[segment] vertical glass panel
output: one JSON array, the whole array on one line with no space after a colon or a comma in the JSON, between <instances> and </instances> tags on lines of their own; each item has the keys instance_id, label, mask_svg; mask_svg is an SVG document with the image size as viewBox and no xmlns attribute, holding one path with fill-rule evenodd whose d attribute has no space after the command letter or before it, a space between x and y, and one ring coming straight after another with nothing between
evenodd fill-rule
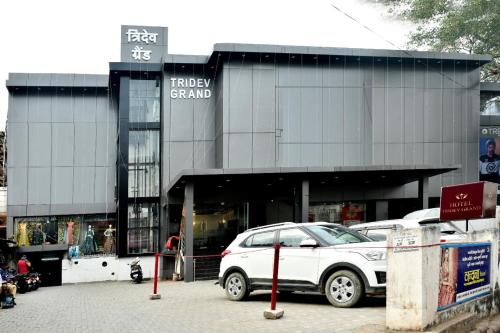
<instances>
[{"instance_id":1,"label":"vertical glass panel","mask_svg":"<svg viewBox=\"0 0 500 333\"><path fill-rule=\"evenodd\" d=\"M154 253L158 247L158 229L141 229L130 229L128 232L128 254Z\"/></svg>"},{"instance_id":2,"label":"vertical glass panel","mask_svg":"<svg viewBox=\"0 0 500 333\"><path fill-rule=\"evenodd\" d=\"M139 197L154 197L159 196L160 155L159 146L159 131L129 131L129 162L128 196L132 198Z\"/></svg>"},{"instance_id":3,"label":"vertical glass panel","mask_svg":"<svg viewBox=\"0 0 500 333\"><path fill-rule=\"evenodd\" d=\"M160 79L155 80L130 80L130 99L129 122L160 122Z\"/></svg>"},{"instance_id":4,"label":"vertical glass panel","mask_svg":"<svg viewBox=\"0 0 500 333\"><path fill-rule=\"evenodd\" d=\"M128 228L146 228L157 227L159 223L159 203L134 203L128 205Z\"/></svg>"}]
</instances>

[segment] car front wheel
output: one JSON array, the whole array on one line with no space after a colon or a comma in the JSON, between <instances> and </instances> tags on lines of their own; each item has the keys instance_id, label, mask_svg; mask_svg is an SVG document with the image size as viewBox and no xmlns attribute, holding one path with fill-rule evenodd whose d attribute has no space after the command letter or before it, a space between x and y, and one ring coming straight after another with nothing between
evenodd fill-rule
<instances>
[{"instance_id":1,"label":"car front wheel","mask_svg":"<svg viewBox=\"0 0 500 333\"><path fill-rule=\"evenodd\" d=\"M245 279L242 274L238 272L234 272L229 275L226 280L225 287L226 296L233 301L239 301L244 299L248 295L247 284Z\"/></svg>"},{"instance_id":2,"label":"car front wheel","mask_svg":"<svg viewBox=\"0 0 500 333\"><path fill-rule=\"evenodd\" d=\"M327 280L325 287L325 294L330 303L336 307L346 308L355 306L361 299L364 295L363 285L358 275L351 271L347 270L343 270L333 273Z\"/></svg>"}]
</instances>

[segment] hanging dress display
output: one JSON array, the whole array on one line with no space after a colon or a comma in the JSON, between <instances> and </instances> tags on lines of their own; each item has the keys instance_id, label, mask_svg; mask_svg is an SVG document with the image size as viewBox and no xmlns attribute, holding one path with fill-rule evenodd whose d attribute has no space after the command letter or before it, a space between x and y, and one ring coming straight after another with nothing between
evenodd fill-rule
<instances>
[{"instance_id":1,"label":"hanging dress display","mask_svg":"<svg viewBox=\"0 0 500 333\"><path fill-rule=\"evenodd\" d=\"M74 221L70 221L67 223L66 232L66 244L71 245L73 245L74 241L73 232L73 227L75 222Z\"/></svg>"},{"instance_id":2,"label":"hanging dress display","mask_svg":"<svg viewBox=\"0 0 500 333\"><path fill-rule=\"evenodd\" d=\"M30 243L27 231L27 227L26 223L19 223L18 228L18 233L17 238L18 246L28 246L31 244Z\"/></svg>"}]
</instances>

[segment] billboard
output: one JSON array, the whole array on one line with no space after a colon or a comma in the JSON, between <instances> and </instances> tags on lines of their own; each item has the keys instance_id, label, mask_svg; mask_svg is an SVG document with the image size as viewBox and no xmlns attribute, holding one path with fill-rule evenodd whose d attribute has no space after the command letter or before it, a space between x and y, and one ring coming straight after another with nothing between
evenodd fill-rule
<instances>
[{"instance_id":1,"label":"billboard","mask_svg":"<svg viewBox=\"0 0 500 333\"><path fill-rule=\"evenodd\" d=\"M500 184L500 127L482 127L480 131L479 152L479 181L488 181Z\"/></svg>"},{"instance_id":2,"label":"billboard","mask_svg":"<svg viewBox=\"0 0 500 333\"><path fill-rule=\"evenodd\" d=\"M490 260L491 243L481 243L479 244L451 244L441 245L441 257L439 286L438 307L438 312L453 306L470 300L490 293Z\"/></svg>"}]
</instances>

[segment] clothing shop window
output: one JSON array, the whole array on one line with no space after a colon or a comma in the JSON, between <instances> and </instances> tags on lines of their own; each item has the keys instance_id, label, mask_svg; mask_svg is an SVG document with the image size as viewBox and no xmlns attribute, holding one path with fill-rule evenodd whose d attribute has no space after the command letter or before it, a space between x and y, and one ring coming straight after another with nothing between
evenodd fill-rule
<instances>
[{"instance_id":1,"label":"clothing shop window","mask_svg":"<svg viewBox=\"0 0 500 333\"><path fill-rule=\"evenodd\" d=\"M130 99L129 122L160 122L160 78L152 80L130 80Z\"/></svg>"},{"instance_id":2,"label":"clothing shop window","mask_svg":"<svg viewBox=\"0 0 500 333\"><path fill-rule=\"evenodd\" d=\"M156 252L158 241L159 209L159 203L134 203L128 206L128 254L151 253Z\"/></svg>"},{"instance_id":3,"label":"clothing shop window","mask_svg":"<svg viewBox=\"0 0 500 333\"><path fill-rule=\"evenodd\" d=\"M159 196L160 155L159 135L159 131L148 130L144 131L129 131L129 155L128 168L129 172L128 181L128 195L130 198L143 197L155 197Z\"/></svg>"},{"instance_id":4,"label":"clothing shop window","mask_svg":"<svg viewBox=\"0 0 500 333\"><path fill-rule=\"evenodd\" d=\"M116 219L112 216L103 214L101 215L83 215L32 217L15 218L15 235L19 246L30 246L55 244L64 245L68 245L69 249L70 257L109 254L115 253L115 233Z\"/></svg>"}]
</instances>

